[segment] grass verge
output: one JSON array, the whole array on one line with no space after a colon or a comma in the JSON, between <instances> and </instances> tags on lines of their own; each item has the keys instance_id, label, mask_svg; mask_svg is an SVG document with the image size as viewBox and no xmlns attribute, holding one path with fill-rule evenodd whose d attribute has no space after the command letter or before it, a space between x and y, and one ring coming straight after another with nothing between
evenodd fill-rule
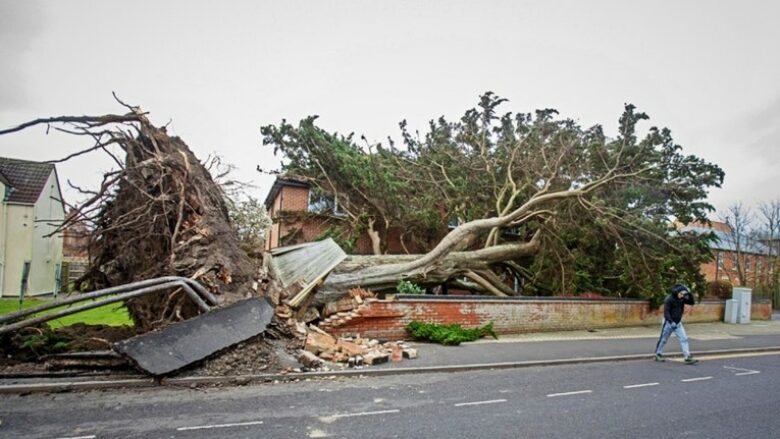
<instances>
[{"instance_id":1,"label":"grass verge","mask_svg":"<svg viewBox=\"0 0 780 439\"><path fill-rule=\"evenodd\" d=\"M92 325L123 326L133 326L133 322L126 308L123 303L113 303L47 322L51 328L57 328L71 325L77 323L82 323ZM18 299L0 299L0 315L4 315L20 310ZM29 308L39 306L49 302L48 300L36 299L26 299L22 304L22 308ZM46 311L41 314L46 314L58 311L68 307L64 306ZM87 302L83 302L78 304L69 305L75 307Z\"/></svg>"}]
</instances>

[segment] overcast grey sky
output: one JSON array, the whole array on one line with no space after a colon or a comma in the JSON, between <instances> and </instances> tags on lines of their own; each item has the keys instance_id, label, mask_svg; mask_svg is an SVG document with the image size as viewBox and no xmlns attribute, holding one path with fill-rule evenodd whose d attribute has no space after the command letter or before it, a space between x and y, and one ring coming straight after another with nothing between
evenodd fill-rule
<instances>
[{"instance_id":1,"label":"overcast grey sky","mask_svg":"<svg viewBox=\"0 0 780 439\"><path fill-rule=\"evenodd\" d=\"M255 181L255 197L264 198L273 179L256 173L255 167L276 168L279 161L261 141L260 126L286 119L296 122L309 114L320 114L320 125L327 130L363 134L371 141L384 141L388 135L398 139L398 122L405 117L413 127L425 128L427 121L442 114L454 120L476 104L479 94L490 90L509 100L503 110L525 112L551 107L587 126L600 122L613 136L624 103L631 102L651 117L650 125L667 126L686 151L721 165L727 173L723 189L713 191L709 200L720 210L740 200L749 205L780 198L780 25L780 2L759 0L725 1L469 1L280 1L208 2L204 1L54 2L0 0L0 127L10 127L37 117L124 112L110 94L150 111L152 120L182 137L201 159L215 152L239 167L236 178ZM50 134L41 128L0 138L0 155L35 160L56 159L87 146L81 138ZM60 180L95 187L103 171L112 165L106 157L95 155L59 165ZM72 202L76 193L65 191Z\"/></svg>"}]
</instances>

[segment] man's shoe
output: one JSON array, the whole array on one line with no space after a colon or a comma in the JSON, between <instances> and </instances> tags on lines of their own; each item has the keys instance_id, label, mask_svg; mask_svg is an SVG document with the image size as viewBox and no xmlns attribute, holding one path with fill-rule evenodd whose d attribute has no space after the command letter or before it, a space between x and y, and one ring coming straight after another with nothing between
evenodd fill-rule
<instances>
[{"instance_id":1,"label":"man's shoe","mask_svg":"<svg viewBox=\"0 0 780 439\"><path fill-rule=\"evenodd\" d=\"M699 361L691 356L688 357L684 359L685 364L693 365L698 363Z\"/></svg>"},{"instance_id":2,"label":"man's shoe","mask_svg":"<svg viewBox=\"0 0 780 439\"><path fill-rule=\"evenodd\" d=\"M658 362L664 362L667 360L660 354L656 354L655 357L655 361Z\"/></svg>"}]
</instances>

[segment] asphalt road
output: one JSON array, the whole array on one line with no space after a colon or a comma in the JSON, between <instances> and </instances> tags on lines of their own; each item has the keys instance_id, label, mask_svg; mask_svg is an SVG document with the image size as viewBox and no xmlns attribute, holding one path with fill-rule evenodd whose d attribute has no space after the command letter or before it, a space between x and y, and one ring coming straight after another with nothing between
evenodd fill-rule
<instances>
[{"instance_id":1,"label":"asphalt road","mask_svg":"<svg viewBox=\"0 0 780 439\"><path fill-rule=\"evenodd\" d=\"M426 374L326 380L259 385L235 388L114 390L50 395L2 396L0 403L0 438L316 438L320 437L375 438L643 438L676 437L709 438L775 438L780 436L780 354L709 358L694 367L675 362L638 361L438 374Z\"/></svg>"}]
</instances>

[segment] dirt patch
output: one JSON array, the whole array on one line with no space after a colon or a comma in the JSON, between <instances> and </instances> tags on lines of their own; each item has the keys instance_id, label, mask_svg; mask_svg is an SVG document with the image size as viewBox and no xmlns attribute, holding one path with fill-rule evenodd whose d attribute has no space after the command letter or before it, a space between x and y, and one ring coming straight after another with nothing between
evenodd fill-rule
<instances>
[{"instance_id":1,"label":"dirt patch","mask_svg":"<svg viewBox=\"0 0 780 439\"><path fill-rule=\"evenodd\" d=\"M301 366L296 359L296 353L302 349L304 341L292 335L289 330L279 325L272 323L264 333L246 341L237 344L201 362L178 373L177 376L226 376L249 375L277 373Z\"/></svg>"}]
</instances>

